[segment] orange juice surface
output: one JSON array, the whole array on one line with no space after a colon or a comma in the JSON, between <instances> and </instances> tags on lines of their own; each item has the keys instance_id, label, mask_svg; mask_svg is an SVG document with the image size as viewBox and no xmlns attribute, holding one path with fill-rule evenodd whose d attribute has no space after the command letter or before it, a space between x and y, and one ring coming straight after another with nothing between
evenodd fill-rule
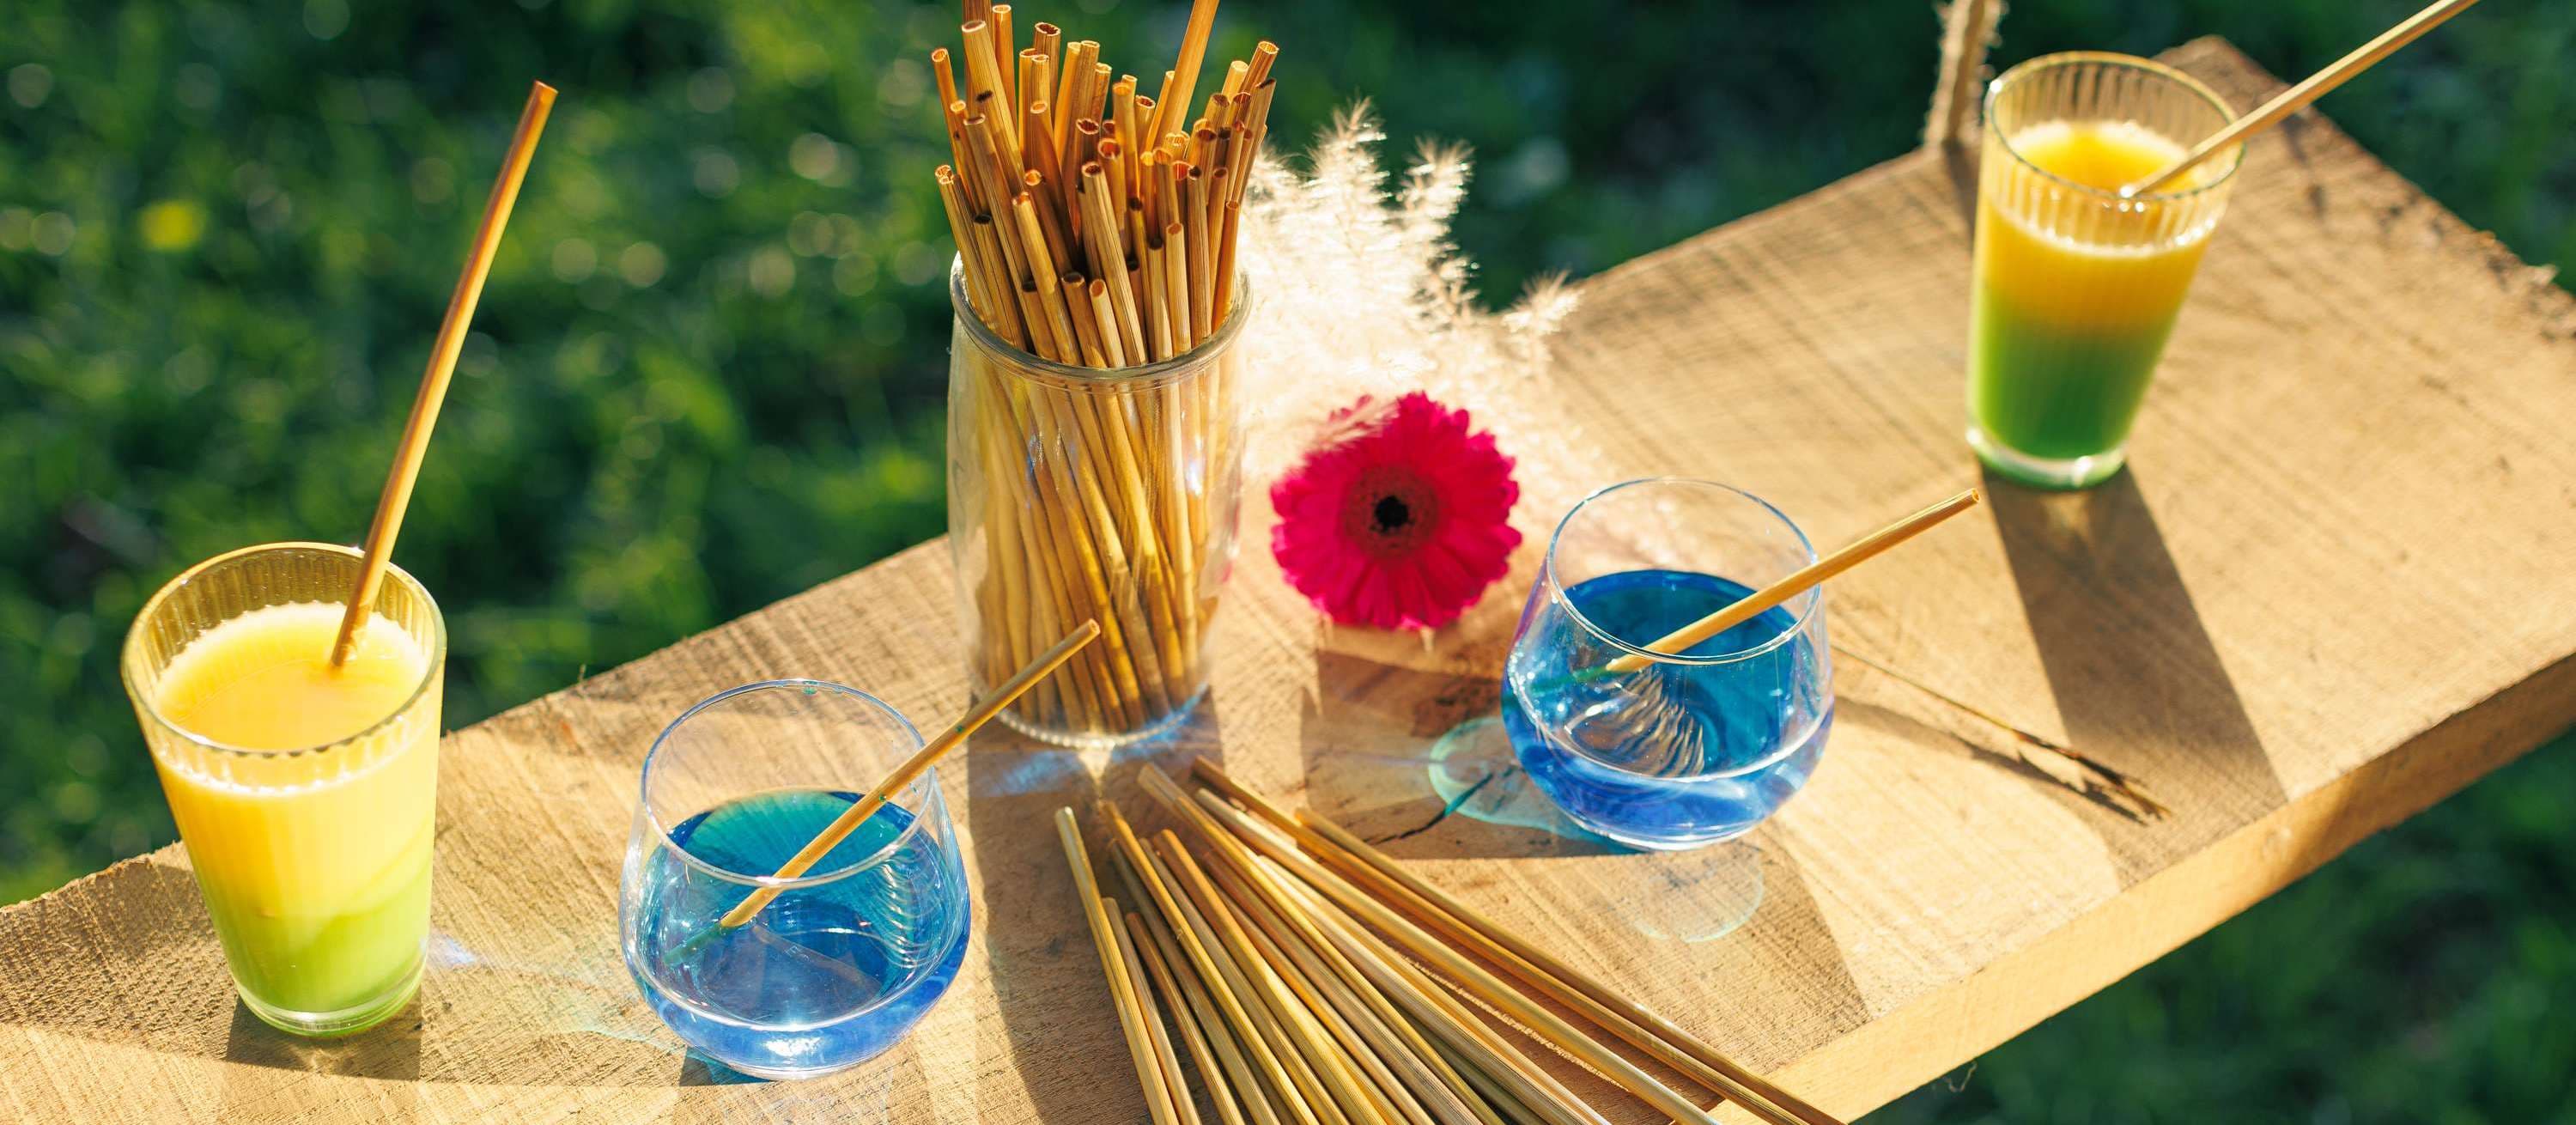
<instances>
[{"instance_id":1,"label":"orange juice surface","mask_svg":"<svg viewBox=\"0 0 2576 1125\"><path fill-rule=\"evenodd\" d=\"M440 679L422 643L386 617L373 617L344 667L330 668L327 659L343 609L336 604L302 603L257 609L206 631L171 661L155 689L154 707L173 725L234 750L156 757L166 793L237 980L255 1003L304 1014L342 1012L401 990L418 971L427 921Z\"/></svg>"},{"instance_id":2,"label":"orange juice surface","mask_svg":"<svg viewBox=\"0 0 2576 1125\"><path fill-rule=\"evenodd\" d=\"M299 750L342 741L393 715L419 686L424 659L418 644L397 625L379 616L370 621L343 667L333 669L327 661L343 609L337 605L307 603L266 608L229 621L200 637L173 662L160 681L157 705L164 716L191 733L229 746L257 750Z\"/></svg>"},{"instance_id":3,"label":"orange juice surface","mask_svg":"<svg viewBox=\"0 0 2576 1125\"><path fill-rule=\"evenodd\" d=\"M2056 176L2104 191L2114 191L2155 173L2185 154L2183 147L2137 123L2126 121L2042 122L2015 133L2010 144L2029 161ZM2188 183L2161 189L2166 192L2186 190ZM2196 179L2202 173L2197 169L2185 174L2186 181Z\"/></svg>"}]
</instances>

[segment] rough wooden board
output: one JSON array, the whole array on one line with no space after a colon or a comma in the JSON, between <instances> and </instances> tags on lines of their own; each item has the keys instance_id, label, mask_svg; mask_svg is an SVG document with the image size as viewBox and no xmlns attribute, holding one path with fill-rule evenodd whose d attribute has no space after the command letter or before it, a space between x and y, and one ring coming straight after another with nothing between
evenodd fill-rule
<instances>
[{"instance_id":1,"label":"rough wooden board","mask_svg":"<svg viewBox=\"0 0 2576 1125\"><path fill-rule=\"evenodd\" d=\"M2014 1035L2576 720L2576 382L2576 304L2317 120L2309 117L2257 144L2133 447L2135 471L2089 496L2046 498L1998 487L1995 505L1835 584L1834 638L1931 686L2144 774L2182 816L2142 827L2015 767L1991 731L1915 690L1844 662L1838 727L1812 787L1747 846L1678 856L1608 855L1552 834L1449 814L1429 795L1424 763L1440 733L1493 707L1495 670L1532 562L1437 643L1319 630L1248 536L1211 705L1177 742L1105 761L987 737L943 770L978 893L976 942L954 991L907 1044L857 1073L808 1084L726 1085L689 1061L641 1005L618 960L614 906L638 760L664 721L718 687L790 673L856 682L923 717L964 704L954 651L944 545L930 544L450 737L443 748L435 968L411 1017L356 1042L319 1047L284 1041L238 1012L179 849L164 849L0 914L0 1119L318 1120L1135 1121L1140 1104L1044 815L1099 786L1136 813L1135 766L1213 752L1255 787L1325 807L1485 908L1841 1114L1858 1114ZM1959 440L1967 233L1948 169L1920 155L1891 163L1596 279L1561 351L1577 421L1620 472L1711 475L1776 499L1824 543L1977 479ZM2245 106L2273 84L2225 45L2203 40L2173 55ZM1758 877L1764 902L1742 930L1695 942L1723 926ZM1654 1117L1595 1081L1580 1080L1624 1121ZM1499 776L1467 806L1486 813L1514 780Z\"/></svg>"}]
</instances>

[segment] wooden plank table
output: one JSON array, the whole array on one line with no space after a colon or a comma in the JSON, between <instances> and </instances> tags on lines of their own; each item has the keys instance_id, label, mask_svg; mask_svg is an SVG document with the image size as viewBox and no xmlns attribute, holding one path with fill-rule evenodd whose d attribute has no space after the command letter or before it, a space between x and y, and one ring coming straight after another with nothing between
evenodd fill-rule
<instances>
[{"instance_id":1,"label":"wooden plank table","mask_svg":"<svg viewBox=\"0 0 2576 1125\"><path fill-rule=\"evenodd\" d=\"M1997 486L1991 506L1833 585L1835 640L1924 684L2147 777L2178 816L2142 825L2019 766L1995 731L1913 686L1842 661L1840 721L1811 789L1743 845L1674 856L1611 853L1478 815L1518 782L1501 774L1459 815L1443 815L1425 775L1434 739L1495 706L1495 675L1531 565L1436 643L1320 630L1249 535L1210 704L1177 741L1104 759L986 737L944 769L976 892L977 934L957 987L905 1045L857 1072L806 1084L733 1084L690 1060L640 1003L617 958L616 891L640 756L662 723L717 687L796 674L859 683L921 717L962 707L944 545L929 544L451 736L443 749L432 968L413 1014L352 1043L314 1047L271 1034L239 1010L177 846L0 912L0 1116L41 1120L829 1120L1132 1121L1143 1112L1045 814L1103 791L1139 814L1135 770L1209 753L1250 784L1336 814L1460 894L1839 1114L1859 1114L2035 1024L2576 721L2576 303L2317 119L2303 119L2258 141L2133 445L2133 470L2091 494L2053 497ZM1927 152L1898 160L1592 280L1559 352L1565 411L1620 476L1672 471L1725 479L1777 500L1826 544L1978 478L1959 438L1969 236L1951 167ZM2221 42L2198 41L2171 56L2245 106L2275 84ZM1654 1115L1579 1075L1622 1121ZM1759 913L1720 937L1757 886Z\"/></svg>"}]
</instances>

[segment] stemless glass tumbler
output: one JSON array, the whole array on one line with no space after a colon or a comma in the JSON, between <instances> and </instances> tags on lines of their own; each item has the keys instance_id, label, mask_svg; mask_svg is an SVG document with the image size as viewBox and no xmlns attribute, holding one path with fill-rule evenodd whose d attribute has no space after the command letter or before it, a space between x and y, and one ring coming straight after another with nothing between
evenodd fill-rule
<instances>
[{"instance_id":1,"label":"stemless glass tumbler","mask_svg":"<svg viewBox=\"0 0 2576 1125\"><path fill-rule=\"evenodd\" d=\"M1001 714L1005 722L1029 736L1075 746L1111 746L1158 734L1180 723L1207 687L1204 648L1233 559L1241 483L1240 342L1253 301L1247 284L1238 282L1230 316L1198 347L1163 362L1106 370L1050 362L996 336L973 311L962 268L952 274L953 329L948 447L950 540L971 683L978 694L988 691L1088 617L1100 622L1101 638Z\"/></svg>"},{"instance_id":2,"label":"stemless glass tumbler","mask_svg":"<svg viewBox=\"0 0 2576 1125\"><path fill-rule=\"evenodd\" d=\"M236 550L201 563L174 578L145 604L124 644L121 672L237 991L248 1010L275 1028L323 1037L362 1030L401 1010L419 986L428 924L444 641L443 619L427 591L407 573L390 565L349 659L334 669L328 658L362 561L355 549L318 543L279 543Z\"/></svg>"},{"instance_id":3,"label":"stemless glass tumbler","mask_svg":"<svg viewBox=\"0 0 2576 1125\"><path fill-rule=\"evenodd\" d=\"M935 770L903 790L799 878L775 879L776 870L923 744L915 728L890 706L860 691L819 680L777 680L730 689L693 706L665 728L646 757L622 882L620 917L624 958L643 995L668 1026L701 1053L739 1072L770 1079L828 1074L874 1057L896 1043L949 987L964 957L970 925L969 890ZM724 914L763 886L781 893L747 923L730 929L718 924Z\"/></svg>"},{"instance_id":4,"label":"stemless glass tumbler","mask_svg":"<svg viewBox=\"0 0 2576 1125\"><path fill-rule=\"evenodd\" d=\"M2187 75L2152 61L2112 53L2046 55L2014 67L1992 83L1985 102L1967 382L1968 441L1985 463L2006 477L2045 487L2086 488L2115 474L2125 461L2125 444L2200 259L2223 214L2243 146L2214 155L2165 190L2124 197L2120 190L2161 170L2234 116L2222 98Z\"/></svg>"},{"instance_id":5,"label":"stemless glass tumbler","mask_svg":"<svg viewBox=\"0 0 2576 1125\"><path fill-rule=\"evenodd\" d=\"M1750 494L1707 481L1667 478L1614 484L1577 503L1557 527L1507 661L1504 723L1516 753L1535 785L1582 827L1630 846L1673 851L1728 840L1753 828L1802 787L1817 762L1831 724L1834 703L1821 589L1811 590L1676 655L1648 652L1655 640L1815 561L1809 541L1779 510ZM1647 661L1634 672L1611 672L1604 666L1627 655Z\"/></svg>"}]
</instances>

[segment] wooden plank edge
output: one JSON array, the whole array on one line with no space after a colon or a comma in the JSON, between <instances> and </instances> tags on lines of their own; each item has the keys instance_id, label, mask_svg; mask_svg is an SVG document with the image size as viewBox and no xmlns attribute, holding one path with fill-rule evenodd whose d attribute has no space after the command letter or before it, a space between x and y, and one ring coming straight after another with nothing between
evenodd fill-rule
<instances>
[{"instance_id":1,"label":"wooden plank edge","mask_svg":"<svg viewBox=\"0 0 2576 1125\"><path fill-rule=\"evenodd\" d=\"M1770 1075L1838 1117L1857 1118L1991 1050L2242 912L2384 828L2397 824L2576 726L2576 654L2571 654L2146 879L2033 943L1996 959L1958 982L1891 1010Z\"/></svg>"}]
</instances>

